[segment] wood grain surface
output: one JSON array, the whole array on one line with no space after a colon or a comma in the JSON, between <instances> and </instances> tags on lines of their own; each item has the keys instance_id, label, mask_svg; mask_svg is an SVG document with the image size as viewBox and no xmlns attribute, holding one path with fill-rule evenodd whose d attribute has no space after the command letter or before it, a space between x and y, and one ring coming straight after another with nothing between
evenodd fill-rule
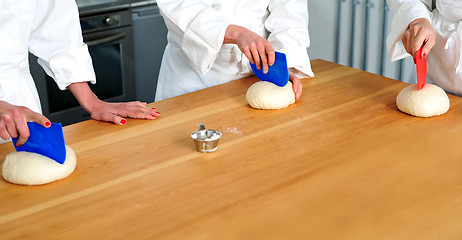
<instances>
[{"instance_id":1,"label":"wood grain surface","mask_svg":"<svg viewBox=\"0 0 462 240\"><path fill-rule=\"evenodd\" d=\"M451 108L445 115L429 118L418 118L399 112L395 103L396 96L407 84L363 71L320 60L313 60L312 64L316 77L302 80L304 93L298 102L283 110L256 110L249 107L245 98L246 89L258 79L252 77L150 104L163 114L156 120L130 120L123 126L90 120L63 128L66 142L77 154L77 168L69 178L41 186L19 186L0 180L0 239L308 239L432 239L462 239L462 111L461 98L450 95ZM197 152L190 136L200 122L223 133L217 152L204 154ZM14 148L11 143L0 145L0 164Z\"/></svg>"}]
</instances>

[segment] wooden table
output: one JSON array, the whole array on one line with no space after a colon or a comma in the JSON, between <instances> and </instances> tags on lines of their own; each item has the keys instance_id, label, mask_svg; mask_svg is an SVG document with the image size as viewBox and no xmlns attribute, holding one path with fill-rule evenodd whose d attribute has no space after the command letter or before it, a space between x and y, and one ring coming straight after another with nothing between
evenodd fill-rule
<instances>
[{"instance_id":1,"label":"wooden table","mask_svg":"<svg viewBox=\"0 0 462 240\"><path fill-rule=\"evenodd\" d=\"M316 78L303 80L303 95L297 103L283 110L254 110L246 104L245 91L257 78L251 77L152 104L163 114L156 120L128 120L126 127L90 120L64 128L66 143L75 150L78 160L76 171L66 179L42 186L20 186L0 181L0 239L307 239L462 239L462 98L450 95L451 108L445 115L426 119L409 116L396 109L395 96L407 84L355 69L316 59L312 63ZM204 154L197 152L190 136L199 122L223 132L217 152ZM14 149L10 143L0 146L0 162Z\"/></svg>"}]
</instances>

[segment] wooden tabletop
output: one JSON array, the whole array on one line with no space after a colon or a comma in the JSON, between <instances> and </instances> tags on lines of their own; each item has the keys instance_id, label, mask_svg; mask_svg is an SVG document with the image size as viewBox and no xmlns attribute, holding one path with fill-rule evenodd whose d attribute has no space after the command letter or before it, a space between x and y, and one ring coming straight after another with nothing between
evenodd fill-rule
<instances>
[{"instance_id":1,"label":"wooden tabletop","mask_svg":"<svg viewBox=\"0 0 462 240\"><path fill-rule=\"evenodd\" d=\"M66 142L77 154L77 169L66 179L40 186L19 186L0 180L0 239L256 239L446 239L462 239L462 98L450 95L451 108L445 115L429 118L418 118L399 112L395 103L396 96L407 84L363 71L315 59L312 64L316 77L302 80L304 93L298 102L283 110L254 110L247 105L245 95L247 88L258 79L251 77L151 104L163 115L155 120L129 120L125 127L91 120L63 128ZM217 152L204 154L197 152L190 134L197 129L197 122L223 133ZM0 164L13 149L11 143L0 145Z\"/></svg>"}]
</instances>

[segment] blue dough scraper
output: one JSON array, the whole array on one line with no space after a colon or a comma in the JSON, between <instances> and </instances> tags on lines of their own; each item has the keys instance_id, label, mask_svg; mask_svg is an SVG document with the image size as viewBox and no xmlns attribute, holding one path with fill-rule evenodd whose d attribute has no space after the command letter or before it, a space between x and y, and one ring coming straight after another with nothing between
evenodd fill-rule
<instances>
[{"instance_id":1,"label":"blue dough scraper","mask_svg":"<svg viewBox=\"0 0 462 240\"><path fill-rule=\"evenodd\" d=\"M21 151L37 153L43 155L52 159L61 164L63 164L65 160L66 156L66 151L62 126L60 123L52 123L51 126L47 128L37 123L33 122L27 122L28 128L29 126L30 135L26 143L19 147L16 146L18 138L11 138L17 152Z\"/></svg>"},{"instance_id":2,"label":"blue dough scraper","mask_svg":"<svg viewBox=\"0 0 462 240\"><path fill-rule=\"evenodd\" d=\"M284 87L288 82L289 78L289 74L288 70L286 57L284 53L276 52L275 53L275 61L273 65L269 67L267 74L263 73L263 68L259 69L257 69L256 65L251 63L251 67L254 73L259 79L263 81L267 81L275 84L281 87Z\"/></svg>"}]
</instances>

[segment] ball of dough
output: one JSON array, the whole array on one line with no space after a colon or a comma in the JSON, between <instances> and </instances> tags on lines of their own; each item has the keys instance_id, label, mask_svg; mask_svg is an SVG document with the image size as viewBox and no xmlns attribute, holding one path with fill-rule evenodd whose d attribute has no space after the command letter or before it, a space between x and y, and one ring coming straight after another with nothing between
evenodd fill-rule
<instances>
[{"instance_id":1,"label":"ball of dough","mask_svg":"<svg viewBox=\"0 0 462 240\"><path fill-rule=\"evenodd\" d=\"M247 91L246 97L247 101L251 107L259 109L279 109L284 108L295 102L295 95L292 88L292 83L288 82L284 87L280 87L270 82L264 81L258 81L251 86Z\"/></svg>"},{"instance_id":2,"label":"ball of dough","mask_svg":"<svg viewBox=\"0 0 462 240\"><path fill-rule=\"evenodd\" d=\"M419 91L417 84L413 84L402 89L400 93L397 95L396 100L397 107L402 111L411 115L419 117L430 117L440 115L445 113L448 111L450 104L449 99L447 95L444 90L437 86L432 84L425 84L423 88Z\"/></svg>"},{"instance_id":3,"label":"ball of dough","mask_svg":"<svg viewBox=\"0 0 462 240\"><path fill-rule=\"evenodd\" d=\"M76 156L73 150L68 146L66 146L66 157L65 162L61 164L43 155L29 152L13 152L7 155L2 167L2 174L4 179L9 182L22 185L37 185L49 183L67 177L74 171L76 164Z\"/></svg>"}]
</instances>

